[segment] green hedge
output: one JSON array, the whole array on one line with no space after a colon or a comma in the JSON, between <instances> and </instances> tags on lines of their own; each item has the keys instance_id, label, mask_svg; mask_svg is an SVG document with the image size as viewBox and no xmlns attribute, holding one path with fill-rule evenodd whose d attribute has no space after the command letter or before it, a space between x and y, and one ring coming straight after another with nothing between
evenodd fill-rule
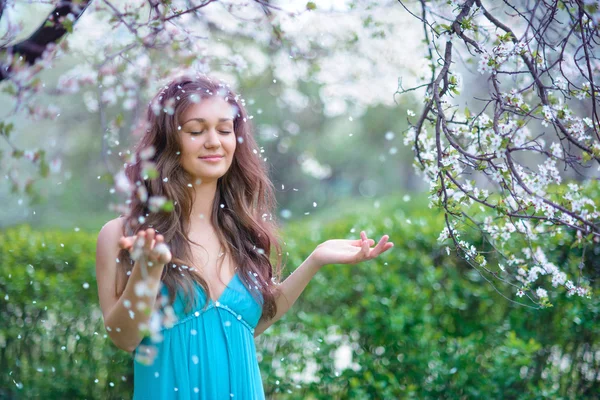
<instances>
[{"instance_id":1,"label":"green hedge","mask_svg":"<svg viewBox=\"0 0 600 400\"><path fill-rule=\"evenodd\" d=\"M288 313L256 340L267 397L281 399L512 398L521 399L554 398L597 398L600 391L599 301L551 293L552 308L535 310L513 305L462 261L446 255L436 241L443 219L426 208L415 208L396 198L386 199L377 207L356 205L317 216L286 227L287 275L307 257L317 244L330 238L355 238L363 228L372 239L388 233L396 246L376 260L356 265L325 265ZM38 232L21 225L0 234L0 398L131 398L132 362L128 354L117 349L106 336L98 303L94 264L96 232ZM585 272L590 276L599 276L600 245L590 250ZM351 350L353 365L337 371L334 357L341 345ZM569 249L559 237L554 250L575 260L578 249ZM499 286L510 298L515 296Z\"/></svg>"},{"instance_id":2,"label":"green hedge","mask_svg":"<svg viewBox=\"0 0 600 400\"><path fill-rule=\"evenodd\" d=\"M94 234L79 232L37 232L25 225L0 233L0 372L0 398L89 398L128 398L127 394L131 388L132 364L125 353L109 343L102 321L102 315L99 308L95 272L95 250L96 238Z\"/></svg>"}]
</instances>

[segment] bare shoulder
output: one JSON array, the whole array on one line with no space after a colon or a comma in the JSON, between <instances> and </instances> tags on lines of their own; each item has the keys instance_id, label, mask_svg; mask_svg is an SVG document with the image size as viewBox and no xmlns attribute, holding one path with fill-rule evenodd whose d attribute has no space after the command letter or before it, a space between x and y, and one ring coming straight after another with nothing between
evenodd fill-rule
<instances>
[{"instance_id":1,"label":"bare shoulder","mask_svg":"<svg viewBox=\"0 0 600 400\"><path fill-rule=\"evenodd\" d=\"M123 225L126 219L122 217L118 217L106 223L101 229L98 235L96 250L96 276L98 287L100 304L104 315L106 316L108 312L118 300L114 293L117 273L117 260L119 249L118 241L123 235Z\"/></svg>"},{"instance_id":2,"label":"bare shoulder","mask_svg":"<svg viewBox=\"0 0 600 400\"><path fill-rule=\"evenodd\" d=\"M123 235L123 225L125 222L125 217L119 217L107 222L101 229L98 235L96 250L97 254L96 255L97 267L106 268L112 268L112 262L109 263L110 260L114 261L119 251L119 240ZM109 264L104 266L99 264Z\"/></svg>"},{"instance_id":3,"label":"bare shoulder","mask_svg":"<svg viewBox=\"0 0 600 400\"><path fill-rule=\"evenodd\" d=\"M106 223L101 229L99 233L99 237L105 237L116 232L120 233L122 236L122 229L125 222L125 217L118 217L111 220Z\"/></svg>"},{"instance_id":4,"label":"bare shoulder","mask_svg":"<svg viewBox=\"0 0 600 400\"><path fill-rule=\"evenodd\" d=\"M104 245L109 244L117 246L119 238L123 235L123 226L125 222L125 217L118 217L107 222L101 229L98 235L97 242L98 245Z\"/></svg>"}]
</instances>

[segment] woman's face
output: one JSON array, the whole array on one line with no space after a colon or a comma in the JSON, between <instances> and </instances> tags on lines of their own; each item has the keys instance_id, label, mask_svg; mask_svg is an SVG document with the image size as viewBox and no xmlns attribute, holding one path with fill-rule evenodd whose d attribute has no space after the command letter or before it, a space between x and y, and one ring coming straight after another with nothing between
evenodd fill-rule
<instances>
[{"instance_id":1,"label":"woman's face","mask_svg":"<svg viewBox=\"0 0 600 400\"><path fill-rule=\"evenodd\" d=\"M203 98L199 103L193 103L181 114L179 135L182 148L180 158L182 167L191 175L194 183L199 179L204 183L214 181L225 175L232 162L237 142L235 133L233 129L233 121L236 112L235 108L220 97ZM216 161L203 159L201 157L216 156L220 157Z\"/></svg>"}]
</instances>

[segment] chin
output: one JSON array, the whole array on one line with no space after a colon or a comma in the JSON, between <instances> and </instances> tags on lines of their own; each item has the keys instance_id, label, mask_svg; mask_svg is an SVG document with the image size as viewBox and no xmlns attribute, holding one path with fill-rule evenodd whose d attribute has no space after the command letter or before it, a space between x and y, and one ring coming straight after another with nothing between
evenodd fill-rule
<instances>
[{"instance_id":1,"label":"chin","mask_svg":"<svg viewBox=\"0 0 600 400\"><path fill-rule=\"evenodd\" d=\"M201 179L202 182L213 181L215 181L224 176L225 174L218 173L214 173L212 174L195 174L196 178L194 179Z\"/></svg>"}]
</instances>

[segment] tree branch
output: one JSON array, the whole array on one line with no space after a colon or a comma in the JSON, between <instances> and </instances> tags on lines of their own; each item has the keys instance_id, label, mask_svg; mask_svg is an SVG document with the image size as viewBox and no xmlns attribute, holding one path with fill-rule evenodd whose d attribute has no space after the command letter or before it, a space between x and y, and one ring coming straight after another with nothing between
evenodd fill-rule
<instances>
[{"instance_id":1,"label":"tree branch","mask_svg":"<svg viewBox=\"0 0 600 400\"><path fill-rule=\"evenodd\" d=\"M0 49L0 51L22 56L24 61L30 65L34 64L36 60L40 58L49 44L58 42L70 29L63 23L57 22L61 17L66 18L70 15L73 15L74 19L72 23L76 22L91 2L91 0L84 0L80 2L64 1L50 13L48 17L40 27L28 38L12 46ZM0 66L0 81L5 80L10 74L10 67L4 66ZM5 4L5 0L0 0L0 16Z\"/></svg>"}]
</instances>

